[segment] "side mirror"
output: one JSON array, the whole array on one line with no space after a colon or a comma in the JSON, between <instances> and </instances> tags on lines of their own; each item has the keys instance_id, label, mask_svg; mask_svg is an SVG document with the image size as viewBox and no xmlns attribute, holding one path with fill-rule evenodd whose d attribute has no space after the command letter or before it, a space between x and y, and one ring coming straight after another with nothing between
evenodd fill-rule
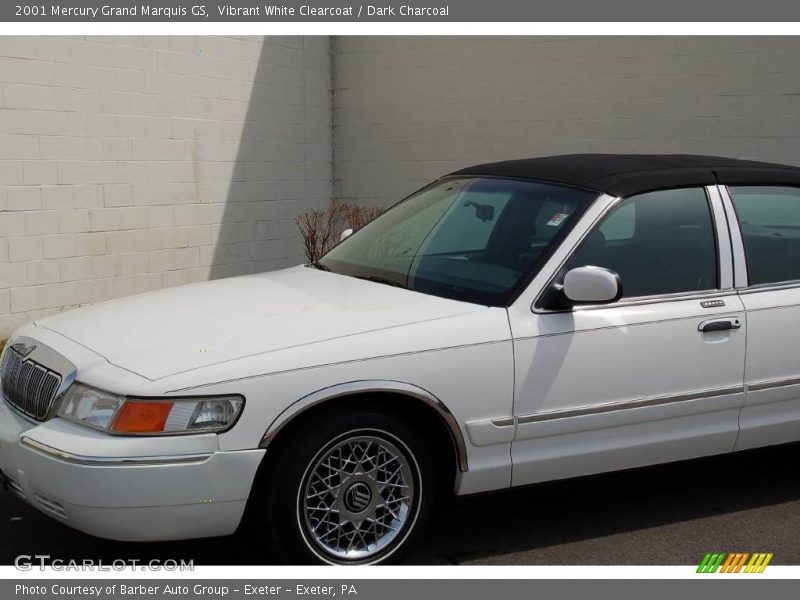
<instances>
[{"instance_id":1,"label":"side mirror","mask_svg":"<svg viewBox=\"0 0 800 600\"><path fill-rule=\"evenodd\" d=\"M563 293L567 300L575 304L600 304L614 302L622 296L622 283L618 274L606 268L594 266L584 266L572 269L565 274L563 286Z\"/></svg>"},{"instance_id":2,"label":"side mirror","mask_svg":"<svg viewBox=\"0 0 800 600\"><path fill-rule=\"evenodd\" d=\"M341 232L339 240L340 242L344 240L348 237L353 234L354 230L352 228L348 228Z\"/></svg>"}]
</instances>

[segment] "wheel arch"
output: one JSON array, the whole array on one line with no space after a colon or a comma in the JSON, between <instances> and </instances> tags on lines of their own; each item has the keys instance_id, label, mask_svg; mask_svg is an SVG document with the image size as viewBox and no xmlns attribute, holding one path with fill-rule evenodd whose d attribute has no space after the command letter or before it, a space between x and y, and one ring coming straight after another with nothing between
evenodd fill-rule
<instances>
[{"instance_id":1,"label":"wheel arch","mask_svg":"<svg viewBox=\"0 0 800 600\"><path fill-rule=\"evenodd\" d=\"M314 412L335 402L350 399L364 399L369 396L381 396L385 399L404 399L414 401L416 409L424 408L427 412L437 417L439 422L449 431L457 471L468 472L469 466L465 438L456 418L444 403L433 394L421 387L404 382L385 380L360 380L334 385L314 392L294 402L273 420L262 437L258 447L266 449L279 437L282 431L300 418L311 416Z\"/></svg>"}]
</instances>

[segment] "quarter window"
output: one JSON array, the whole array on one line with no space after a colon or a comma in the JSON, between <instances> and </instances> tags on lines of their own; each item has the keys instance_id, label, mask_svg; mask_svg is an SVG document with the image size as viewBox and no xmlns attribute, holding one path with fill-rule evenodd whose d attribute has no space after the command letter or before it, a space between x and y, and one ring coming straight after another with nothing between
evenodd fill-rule
<instances>
[{"instance_id":1,"label":"quarter window","mask_svg":"<svg viewBox=\"0 0 800 600\"><path fill-rule=\"evenodd\" d=\"M609 213L589 235L567 263L567 269L589 265L605 267L618 273L622 281L623 297L633 297L703 291L717 288L717 258L715 233L709 204L704 190L700 187L647 193L624 200Z\"/></svg>"},{"instance_id":2,"label":"quarter window","mask_svg":"<svg viewBox=\"0 0 800 600\"><path fill-rule=\"evenodd\" d=\"M737 186L730 189L740 226L744 244L748 271L748 281L752 285L796 280L800 280L800 188L780 187Z\"/></svg>"}]
</instances>

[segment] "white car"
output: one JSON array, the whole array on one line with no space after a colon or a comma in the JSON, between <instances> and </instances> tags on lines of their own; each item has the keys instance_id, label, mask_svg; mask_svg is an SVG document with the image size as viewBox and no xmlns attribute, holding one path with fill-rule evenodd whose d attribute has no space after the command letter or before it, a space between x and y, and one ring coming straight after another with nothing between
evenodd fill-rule
<instances>
[{"instance_id":1,"label":"white car","mask_svg":"<svg viewBox=\"0 0 800 600\"><path fill-rule=\"evenodd\" d=\"M800 338L800 169L713 157L624 155L570 155L480 165L448 175L417 192L345 240L316 263L273 272L195 284L94 305L36 321L16 331L3 354L0 412L0 467L6 484L29 503L71 527L106 538L141 541L217 536L234 532L247 513L260 537L289 560L345 564L378 563L395 556L418 536L441 494L467 494L800 440L800 360L792 349Z\"/></svg>"}]
</instances>

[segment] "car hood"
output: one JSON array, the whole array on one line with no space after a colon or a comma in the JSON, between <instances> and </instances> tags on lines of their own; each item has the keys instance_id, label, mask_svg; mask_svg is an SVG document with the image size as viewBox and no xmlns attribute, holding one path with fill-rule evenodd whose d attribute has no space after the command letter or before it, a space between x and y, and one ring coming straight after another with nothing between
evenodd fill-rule
<instances>
[{"instance_id":1,"label":"car hood","mask_svg":"<svg viewBox=\"0 0 800 600\"><path fill-rule=\"evenodd\" d=\"M172 288L97 304L39 320L36 324L54 331L99 354L112 364L152 380L232 360L425 321L446 318L480 310L481 306L445 299L304 267L295 267L281 271L217 280Z\"/></svg>"}]
</instances>

